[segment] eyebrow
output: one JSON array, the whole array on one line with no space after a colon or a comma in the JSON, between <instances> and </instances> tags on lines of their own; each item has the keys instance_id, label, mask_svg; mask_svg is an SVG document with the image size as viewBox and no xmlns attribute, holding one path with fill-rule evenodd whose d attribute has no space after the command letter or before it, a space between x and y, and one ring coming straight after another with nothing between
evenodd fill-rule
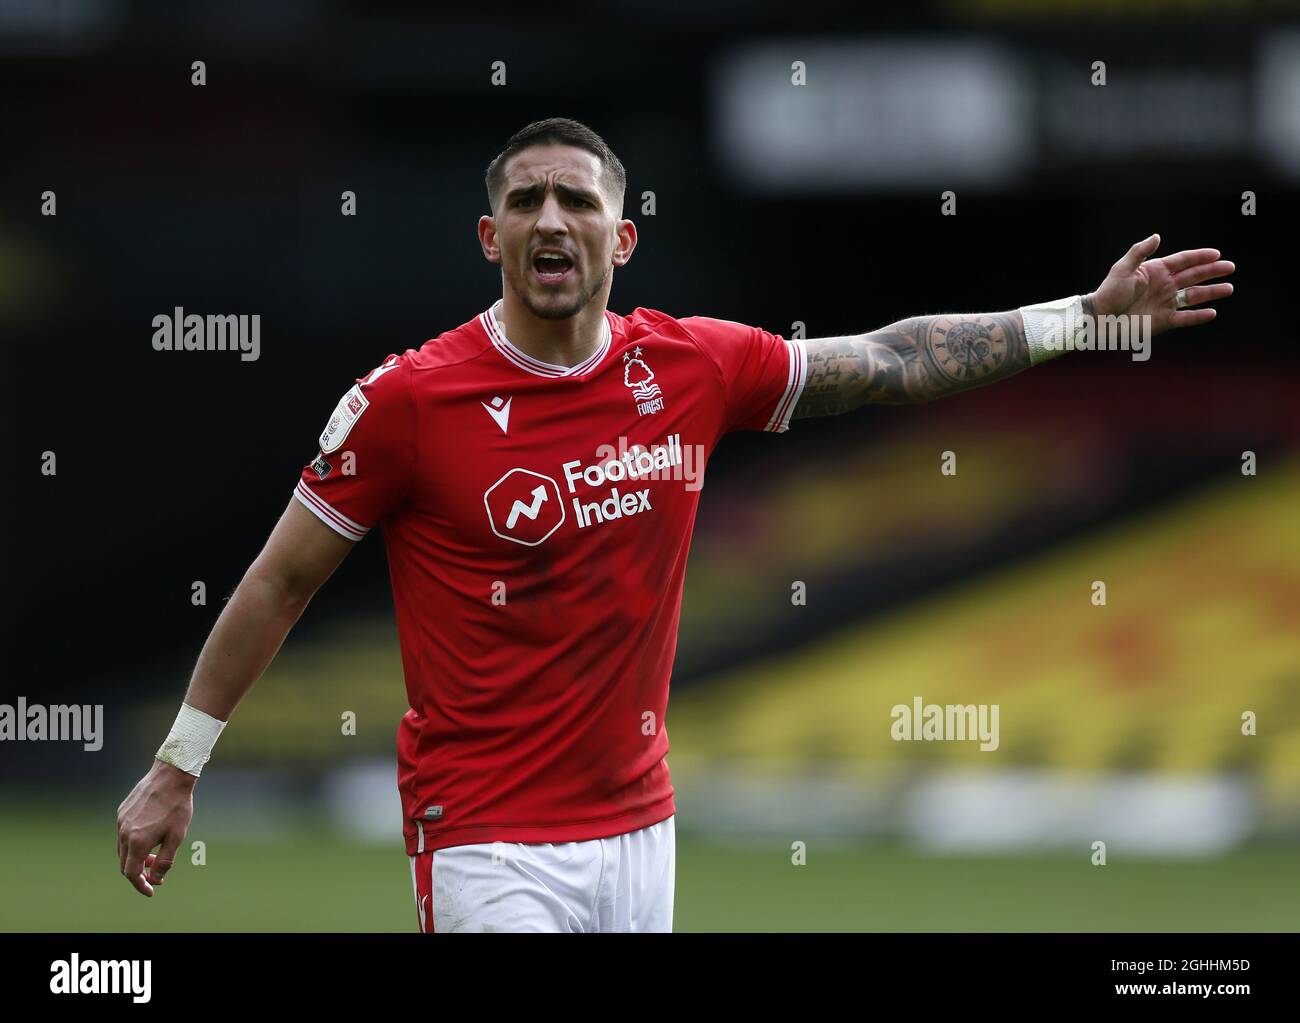
<instances>
[{"instance_id":1,"label":"eyebrow","mask_svg":"<svg viewBox=\"0 0 1300 1023\"><path fill-rule=\"evenodd\" d=\"M589 190L556 182L555 189L562 197L579 198L598 206L602 203L598 194ZM516 198L528 196L536 196L543 191L543 186L536 183L528 186L518 186L508 191L505 198L508 204Z\"/></svg>"}]
</instances>

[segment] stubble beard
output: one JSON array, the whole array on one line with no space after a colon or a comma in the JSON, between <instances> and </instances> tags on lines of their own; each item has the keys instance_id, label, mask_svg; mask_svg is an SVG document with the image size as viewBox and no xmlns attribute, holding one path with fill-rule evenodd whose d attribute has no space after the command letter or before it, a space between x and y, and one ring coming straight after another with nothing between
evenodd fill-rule
<instances>
[{"instance_id":1,"label":"stubble beard","mask_svg":"<svg viewBox=\"0 0 1300 1023\"><path fill-rule=\"evenodd\" d=\"M594 296L603 289L611 269L607 266L599 280L589 289L584 289L579 285L578 294L569 302L557 305L553 304L542 305L536 302L531 287L515 288L516 293L530 313L540 319L551 320L559 320L571 318L586 308Z\"/></svg>"}]
</instances>

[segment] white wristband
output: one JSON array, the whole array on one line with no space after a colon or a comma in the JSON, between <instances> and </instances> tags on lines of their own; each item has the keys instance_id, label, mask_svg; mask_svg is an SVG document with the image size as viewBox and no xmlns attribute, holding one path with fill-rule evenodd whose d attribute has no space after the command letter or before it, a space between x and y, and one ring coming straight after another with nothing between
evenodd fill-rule
<instances>
[{"instance_id":1,"label":"white wristband","mask_svg":"<svg viewBox=\"0 0 1300 1023\"><path fill-rule=\"evenodd\" d=\"M227 724L187 704L183 703L167 738L156 754L157 759L198 777L202 767L208 761L217 738Z\"/></svg>"},{"instance_id":2,"label":"white wristband","mask_svg":"<svg viewBox=\"0 0 1300 1023\"><path fill-rule=\"evenodd\" d=\"M1020 308L1032 366L1070 351L1085 349L1089 321L1083 310L1082 295Z\"/></svg>"}]
</instances>

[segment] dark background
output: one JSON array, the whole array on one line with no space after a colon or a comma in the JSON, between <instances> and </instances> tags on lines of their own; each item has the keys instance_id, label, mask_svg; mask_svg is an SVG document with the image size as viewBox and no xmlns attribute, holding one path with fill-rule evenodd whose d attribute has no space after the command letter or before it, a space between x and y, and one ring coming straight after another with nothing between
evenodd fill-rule
<instances>
[{"instance_id":1,"label":"dark background","mask_svg":"<svg viewBox=\"0 0 1300 1023\"><path fill-rule=\"evenodd\" d=\"M610 307L733 318L787 335L802 320L810 337L860 332L918 313L1001 310L1093 289L1130 244L1158 230L1162 253L1209 245L1237 262L1236 291L1211 327L1156 337L1150 363L1112 352L1068 357L990 388L918 408L878 408L794 425L787 435L733 434L713 457L694 547L674 693L707 689L716 675L920 605L958 585L1176 504L1214 481L1237 478L1243 449L1276 467L1300 438L1292 312L1300 117L1281 82L1300 82L1289 4L1231 3L1193 17L1171 2L1091 10L1083 4L950 2L856 11L804 2L796 13L737 3L438 9L355 3L25 3L1 2L0 349L6 465L2 698L104 704L107 741L97 758L53 743L0 749L5 786L77 792L90 774L105 786L101 817L149 764L214 618L277 519L339 393L383 359L469 320L501 294L499 272L481 259L475 222L487 209L482 172L513 131L542 116L573 116L601 132L628 169L626 213L641 233L634 260L617 274ZM987 156L978 137L880 177L835 169L771 187L745 171L726 124L737 53L773 53L771 80L785 83L810 42L844 47L846 67L879 52L986 42L1020 69L1024 144L988 179L968 175ZM728 580L781 545L735 546L735 515L784 480L815 471L827 486L924 434L929 477L940 450L982 438L1051 437L1046 461L1015 463L1016 480L1053 480L1055 500L979 506L925 498L914 530L863 539L846 495L828 491L814 520L786 507L775 535L822 538L805 577L833 596L814 614L745 618L717 594L743 590L787 602L790 575ZM355 620L392 621L382 544L363 542L313 604L286 649L329 645ZM153 351L151 318L178 305L188 312L261 314L261 357ZM949 98L919 95L914 114L861 143L893 158L924 132L927 106ZM265 746L234 747L230 754L304 780ZM886 507L909 493L865 479L857 497ZM1295 574L1287 574L1276 603L1295 622ZM825 64L809 58L809 89L826 88ZM940 192L957 191L958 216L940 216ZM357 192L358 216L340 216L341 191ZM400 677L365 679L400 700ZM1109 84L1092 87L1090 64L1105 59ZM370 750L385 756L393 729L385 722ZM207 85L190 85L191 61L206 61ZM207 582L208 605L191 604L191 581ZM41 216L43 191L57 193L57 217ZM57 476L40 475L43 451L57 453ZM1258 214L1242 216L1242 191L1256 192ZM907 111L907 99L883 89L879 102ZM507 85L490 84L494 60L506 62ZM654 191L656 215L640 214L643 192Z\"/></svg>"}]
</instances>

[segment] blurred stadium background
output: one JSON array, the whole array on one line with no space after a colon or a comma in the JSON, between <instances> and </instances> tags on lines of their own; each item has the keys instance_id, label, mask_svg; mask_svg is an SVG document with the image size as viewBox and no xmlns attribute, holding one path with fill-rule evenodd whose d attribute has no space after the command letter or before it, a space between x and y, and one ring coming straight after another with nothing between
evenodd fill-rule
<instances>
[{"instance_id":1,"label":"blurred stadium background","mask_svg":"<svg viewBox=\"0 0 1300 1023\"><path fill-rule=\"evenodd\" d=\"M1127 4L957 0L853 14L801 3L799 21L743 6L583 4L586 16L417 13L393 5L311 2L234 5L0 1L0 78L6 155L0 199L0 353L8 386L0 415L15 500L2 502L5 649L1 702L103 703L105 746L93 754L72 743L0 743L0 927L7 930L414 930L394 778L394 732L405 703L381 542L364 542L321 593L223 736L199 786L189 842L204 842L205 866L182 858L158 899L141 900L117 874L114 813L167 731L203 638L283 507L325 415L355 376L486 308L501 287L474 240L485 165L518 126L547 115L576 116L604 134L629 170L627 210L641 233L635 260L617 275L610 306L718 316L813 336L858 332L916 313L1004 309L1091 289L1132 241L1159 230L1165 251L1212 244L1238 263L1237 291L1211 328L1157 337L1148 363L1118 352L1072 357L960 398L795 424L786 436L731 435L711 460L690 563L668 729L678 802L678 930L1294 930L1300 922L1300 415L1292 277L1300 163L1300 35L1281 3ZM174 308L262 314L262 358L153 352L150 319ZM913 700L1000 705L1000 748L890 740L890 707ZM357 192L359 216L338 215L342 190ZM208 86L190 86L191 61L207 61ZM57 193L58 216L38 215L44 190ZM1107 582L1107 606L1090 605L1092 580ZM944 450L958 454L956 477L938 473ZM958 215L939 215L945 189L957 192ZM45 450L57 452L58 476L39 475ZM807 62L807 86L789 85L796 60ZM341 735L341 712L356 712L357 735ZM191 604L193 581L207 583L207 606ZM1107 866L1091 865L1094 841L1107 843Z\"/></svg>"}]
</instances>

